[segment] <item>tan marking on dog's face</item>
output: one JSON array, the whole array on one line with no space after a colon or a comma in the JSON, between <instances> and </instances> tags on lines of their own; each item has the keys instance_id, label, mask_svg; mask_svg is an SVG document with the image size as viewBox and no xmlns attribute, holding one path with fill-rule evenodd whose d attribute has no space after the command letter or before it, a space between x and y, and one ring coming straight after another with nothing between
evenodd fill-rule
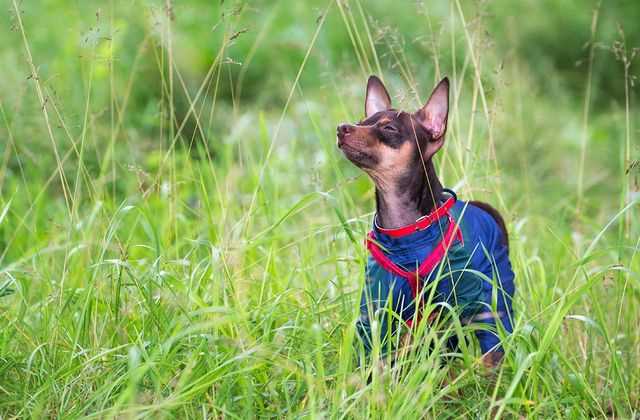
<instances>
[{"instance_id":1,"label":"tan marking on dog's face","mask_svg":"<svg viewBox=\"0 0 640 420\"><path fill-rule=\"evenodd\" d=\"M378 141L377 152L380 157L379 164L367 172L373 177L379 178L388 182L395 181L404 175L412 166L415 154L415 145L409 141L405 141L397 148L392 148Z\"/></svg>"}]
</instances>

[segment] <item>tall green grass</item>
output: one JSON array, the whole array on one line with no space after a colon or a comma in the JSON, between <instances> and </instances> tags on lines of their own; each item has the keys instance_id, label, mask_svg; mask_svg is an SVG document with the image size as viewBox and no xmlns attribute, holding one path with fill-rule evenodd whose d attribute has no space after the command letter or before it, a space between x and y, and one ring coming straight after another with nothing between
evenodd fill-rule
<instances>
[{"instance_id":1,"label":"tall green grass","mask_svg":"<svg viewBox=\"0 0 640 420\"><path fill-rule=\"evenodd\" d=\"M0 90L0 417L218 417L499 417L580 418L637 416L640 409L639 256L637 111L634 106L634 51L623 29L604 39L615 20L607 7L558 12L582 14L570 23L583 32L585 66L578 95L567 83L566 74L549 72L545 55L535 60L523 53L530 27L507 15L511 2L373 4L365 1L192 4L165 2L103 3L11 2L0 42L4 72ZM373 212L373 186L335 148L335 125L360 119L367 74L378 73L391 88L396 106L414 110L426 98L434 82L446 73L452 80L452 111L446 146L436 160L442 180L464 199L483 199L496 205L508 220L517 290L515 332L505 340L506 360L495 373L483 370L473 338L445 364L444 330L473 337L469 328L454 322L430 329L422 325L393 368L365 363L354 328L366 254L362 242ZM621 98L597 89L605 71L617 72Z\"/></svg>"}]
</instances>

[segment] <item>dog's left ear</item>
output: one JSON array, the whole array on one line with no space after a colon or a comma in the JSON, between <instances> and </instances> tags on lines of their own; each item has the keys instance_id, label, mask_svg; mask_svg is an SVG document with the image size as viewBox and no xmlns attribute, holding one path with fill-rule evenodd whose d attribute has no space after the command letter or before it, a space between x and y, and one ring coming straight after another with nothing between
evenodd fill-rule
<instances>
[{"instance_id":1,"label":"dog's left ear","mask_svg":"<svg viewBox=\"0 0 640 420\"><path fill-rule=\"evenodd\" d=\"M391 99L382 81L376 75L371 75L368 80L367 85L365 103L365 114L367 118L381 111L388 110L391 106Z\"/></svg>"},{"instance_id":2,"label":"dog's left ear","mask_svg":"<svg viewBox=\"0 0 640 420\"><path fill-rule=\"evenodd\" d=\"M415 117L420 124L428 131L431 136L431 142L436 144L430 145L430 149L437 145L437 148L432 154L439 149L443 142L445 133L447 128L447 124L449 104L449 81L446 76L438 84L433 91L429 99L423 107L415 113Z\"/></svg>"}]
</instances>

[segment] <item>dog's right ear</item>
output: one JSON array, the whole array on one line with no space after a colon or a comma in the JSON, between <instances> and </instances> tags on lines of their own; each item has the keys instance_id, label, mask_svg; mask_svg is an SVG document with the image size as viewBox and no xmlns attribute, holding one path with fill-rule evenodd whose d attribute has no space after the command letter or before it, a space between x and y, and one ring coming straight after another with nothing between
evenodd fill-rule
<instances>
[{"instance_id":1,"label":"dog's right ear","mask_svg":"<svg viewBox=\"0 0 640 420\"><path fill-rule=\"evenodd\" d=\"M447 126L449 107L449 81L447 77L444 77L435 88L426 104L413 115L419 123L430 135L430 139L425 150L422 151L425 158L430 159L443 145Z\"/></svg>"},{"instance_id":2,"label":"dog's right ear","mask_svg":"<svg viewBox=\"0 0 640 420\"><path fill-rule=\"evenodd\" d=\"M390 109L391 105L391 99L384 85L380 79L374 75L372 75L368 78L365 105L365 114L367 118L378 112Z\"/></svg>"},{"instance_id":3,"label":"dog's right ear","mask_svg":"<svg viewBox=\"0 0 640 420\"><path fill-rule=\"evenodd\" d=\"M447 126L449 107L449 79L445 76L434 89L428 101L421 109L416 112L415 116L420 123L432 136L432 141L438 141L443 139Z\"/></svg>"}]
</instances>

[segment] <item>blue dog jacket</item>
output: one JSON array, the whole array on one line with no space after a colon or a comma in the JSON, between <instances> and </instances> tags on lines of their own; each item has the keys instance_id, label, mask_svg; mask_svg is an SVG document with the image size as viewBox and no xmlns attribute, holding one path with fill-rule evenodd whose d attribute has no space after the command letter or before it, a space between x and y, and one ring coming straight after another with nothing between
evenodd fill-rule
<instances>
[{"instance_id":1,"label":"blue dog jacket","mask_svg":"<svg viewBox=\"0 0 640 420\"><path fill-rule=\"evenodd\" d=\"M475 322L487 324L475 331L482 353L502 350L499 338L495 332L496 320L500 320L505 331L511 334L513 317L512 300L515 291L514 276L509 259L507 245L500 228L492 216L480 208L457 200L453 192L445 190L453 196L431 214L420 219L413 225L398 229L388 230L374 226L367 240L370 253L366 266L366 277L360 305L361 314L357 322L357 329L367 351L372 348L372 317L378 320L378 329L384 354L389 348L389 339L397 330L400 318L411 328L414 319L420 319L420 305L415 297L422 297L424 301L432 292L430 286L435 288L432 302L446 303L457 309L457 314L463 322ZM397 316L389 316L389 309ZM422 293L423 287L430 287Z\"/></svg>"}]
</instances>

